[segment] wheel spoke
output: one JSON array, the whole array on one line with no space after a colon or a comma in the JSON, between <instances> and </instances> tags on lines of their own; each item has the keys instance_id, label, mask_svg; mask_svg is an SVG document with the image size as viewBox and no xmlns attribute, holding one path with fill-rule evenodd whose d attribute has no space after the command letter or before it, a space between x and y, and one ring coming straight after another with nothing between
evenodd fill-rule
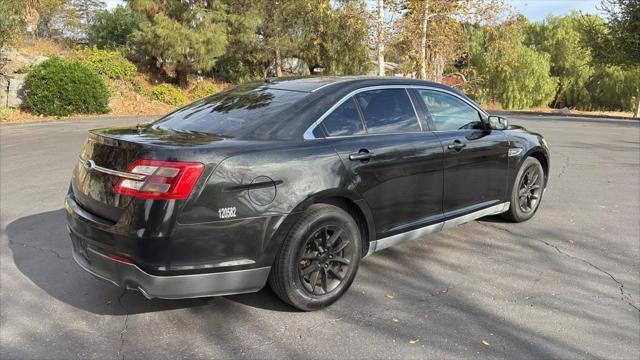
<instances>
[{"instance_id":1,"label":"wheel spoke","mask_svg":"<svg viewBox=\"0 0 640 360\"><path fill-rule=\"evenodd\" d=\"M519 191L518 193L519 197L520 197L524 196L527 192L527 188L526 187L522 187Z\"/></svg>"},{"instance_id":2,"label":"wheel spoke","mask_svg":"<svg viewBox=\"0 0 640 360\"><path fill-rule=\"evenodd\" d=\"M524 184L529 185L531 182L531 169L528 169L525 173L525 174L523 178Z\"/></svg>"},{"instance_id":3,"label":"wheel spoke","mask_svg":"<svg viewBox=\"0 0 640 360\"><path fill-rule=\"evenodd\" d=\"M302 270L301 274L304 276L308 275L314 271L315 270L317 270L317 263L314 262L307 267Z\"/></svg>"},{"instance_id":4,"label":"wheel spoke","mask_svg":"<svg viewBox=\"0 0 640 360\"><path fill-rule=\"evenodd\" d=\"M537 172L534 172L532 176L532 178L530 182L530 184L535 184L537 181L539 176L538 176Z\"/></svg>"},{"instance_id":5,"label":"wheel spoke","mask_svg":"<svg viewBox=\"0 0 640 360\"><path fill-rule=\"evenodd\" d=\"M311 289L312 292L315 292L316 285L321 271L319 270L321 269L317 269L317 271L312 274L309 281L310 281Z\"/></svg>"},{"instance_id":6,"label":"wheel spoke","mask_svg":"<svg viewBox=\"0 0 640 360\"><path fill-rule=\"evenodd\" d=\"M536 185L538 184L531 186L530 189L531 190L539 189L540 187L540 185Z\"/></svg>"},{"instance_id":7,"label":"wheel spoke","mask_svg":"<svg viewBox=\"0 0 640 360\"><path fill-rule=\"evenodd\" d=\"M332 268L329 268L328 271L329 272L336 278L341 281L343 280L343 276L336 271Z\"/></svg>"},{"instance_id":8,"label":"wheel spoke","mask_svg":"<svg viewBox=\"0 0 640 360\"><path fill-rule=\"evenodd\" d=\"M335 231L334 232L331 236L327 241L327 244L326 244L328 248L331 248L339 237L342 235L343 231L342 229L339 229Z\"/></svg>"},{"instance_id":9,"label":"wheel spoke","mask_svg":"<svg viewBox=\"0 0 640 360\"><path fill-rule=\"evenodd\" d=\"M526 196L522 196L524 197L520 197L520 205L523 209L526 205L527 200Z\"/></svg>"},{"instance_id":10,"label":"wheel spoke","mask_svg":"<svg viewBox=\"0 0 640 360\"><path fill-rule=\"evenodd\" d=\"M343 264L348 265L352 262L350 260L340 256L335 256L332 260L334 262L342 263Z\"/></svg>"},{"instance_id":11,"label":"wheel spoke","mask_svg":"<svg viewBox=\"0 0 640 360\"><path fill-rule=\"evenodd\" d=\"M537 195L533 195L529 198L531 198L531 200L537 200L539 197Z\"/></svg>"},{"instance_id":12,"label":"wheel spoke","mask_svg":"<svg viewBox=\"0 0 640 360\"><path fill-rule=\"evenodd\" d=\"M325 295L328 291L328 283L328 275L327 270L323 268L322 271L321 285L323 290L324 290Z\"/></svg>"},{"instance_id":13,"label":"wheel spoke","mask_svg":"<svg viewBox=\"0 0 640 360\"><path fill-rule=\"evenodd\" d=\"M312 252L303 254L302 260L315 260L319 258L319 252L315 251Z\"/></svg>"},{"instance_id":14,"label":"wheel spoke","mask_svg":"<svg viewBox=\"0 0 640 360\"><path fill-rule=\"evenodd\" d=\"M341 243L335 248L332 251L332 253L338 253L344 249L348 246L350 242L349 240L345 240L343 239Z\"/></svg>"}]
</instances>

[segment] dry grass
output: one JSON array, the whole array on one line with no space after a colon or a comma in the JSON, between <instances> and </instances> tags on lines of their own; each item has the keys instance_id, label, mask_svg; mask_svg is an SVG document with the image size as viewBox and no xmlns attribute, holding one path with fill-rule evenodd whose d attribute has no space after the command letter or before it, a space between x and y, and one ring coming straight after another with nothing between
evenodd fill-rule
<instances>
[{"instance_id":1,"label":"dry grass","mask_svg":"<svg viewBox=\"0 0 640 360\"><path fill-rule=\"evenodd\" d=\"M21 52L30 55L35 55L51 57L55 56L56 57L65 58L69 56L73 50L70 46L65 43L51 40L32 38L23 38L17 45L17 49Z\"/></svg>"}]
</instances>

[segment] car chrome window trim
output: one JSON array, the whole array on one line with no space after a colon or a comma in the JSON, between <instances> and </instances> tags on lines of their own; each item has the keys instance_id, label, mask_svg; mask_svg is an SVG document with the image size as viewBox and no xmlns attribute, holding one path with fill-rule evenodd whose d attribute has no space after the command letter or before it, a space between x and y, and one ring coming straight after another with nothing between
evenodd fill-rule
<instances>
[{"instance_id":1,"label":"car chrome window trim","mask_svg":"<svg viewBox=\"0 0 640 360\"><path fill-rule=\"evenodd\" d=\"M419 126L420 130L420 132L424 132L422 122L418 113L415 106L414 101L412 98L410 92L409 94L409 89L405 88L405 92L407 95L411 104L415 117L416 115L416 120Z\"/></svg>"},{"instance_id":2,"label":"car chrome window trim","mask_svg":"<svg viewBox=\"0 0 640 360\"><path fill-rule=\"evenodd\" d=\"M339 106L351 97L363 92L374 90L395 89L422 89L436 91L448 94L453 96L469 105L483 115L488 117L488 113L472 102L455 93L448 90L426 85L378 85L374 86L365 87L354 90L343 97L331 107L313 123L306 130L303 135L303 140L313 140L346 137L382 135L389 135L392 133L378 134L348 135L349 136L329 136L321 138L318 138L314 136L313 132L317 126ZM404 132L395 134L401 134L416 133L414 132ZM411 96L409 101L412 101Z\"/></svg>"},{"instance_id":3,"label":"car chrome window trim","mask_svg":"<svg viewBox=\"0 0 640 360\"><path fill-rule=\"evenodd\" d=\"M471 107L472 109L477 111L481 123L485 124L485 118L482 116L488 117L489 115L487 112L462 98L451 92L447 91L442 91L442 92L452 96L457 99L461 100L467 105ZM459 129L443 130L439 130L435 128L435 122L434 125L434 130L431 132L438 133L442 133L456 131L468 131L474 129ZM426 110L427 108L428 115L431 119L433 124L433 118L431 117L431 113L429 109L429 106L425 104ZM427 90L432 91L432 89L424 89ZM418 92L418 96L420 96Z\"/></svg>"}]
</instances>

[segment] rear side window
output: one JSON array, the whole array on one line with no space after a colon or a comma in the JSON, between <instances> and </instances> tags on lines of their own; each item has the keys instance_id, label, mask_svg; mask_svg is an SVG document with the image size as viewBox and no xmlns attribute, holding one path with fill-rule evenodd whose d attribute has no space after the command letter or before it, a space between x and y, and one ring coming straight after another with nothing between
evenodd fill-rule
<instances>
[{"instance_id":1,"label":"rear side window","mask_svg":"<svg viewBox=\"0 0 640 360\"><path fill-rule=\"evenodd\" d=\"M207 133L222 136L234 137L242 134L247 127L256 125L258 122L266 120L280 113L308 94L301 92L282 90L251 84L245 85L204 98L182 108L158 120L153 124L153 128L191 132Z\"/></svg>"},{"instance_id":2,"label":"rear side window","mask_svg":"<svg viewBox=\"0 0 640 360\"><path fill-rule=\"evenodd\" d=\"M482 129L482 121L479 112L463 101L451 95L436 91L424 90L418 90L420 98L422 98L426 105L437 131L463 130L474 129Z\"/></svg>"},{"instance_id":3,"label":"rear side window","mask_svg":"<svg viewBox=\"0 0 640 360\"><path fill-rule=\"evenodd\" d=\"M366 125L368 134L393 133L420 132L421 130L412 103L405 89L400 88L398 89L389 89L373 90L360 93L355 96L363 115Z\"/></svg>"},{"instance_id":4,"label":"rear side window","mask_svg":"<svg viewBox=\"0 0 640 360\"><path fill-rule=\"evenodd\" d=\"M328 136L339 136L360 135L365 134L364 127L354 100L351 98L344 102L338 107L328 116L324 119L322 123Z\"/></svg>"}]
</instances>

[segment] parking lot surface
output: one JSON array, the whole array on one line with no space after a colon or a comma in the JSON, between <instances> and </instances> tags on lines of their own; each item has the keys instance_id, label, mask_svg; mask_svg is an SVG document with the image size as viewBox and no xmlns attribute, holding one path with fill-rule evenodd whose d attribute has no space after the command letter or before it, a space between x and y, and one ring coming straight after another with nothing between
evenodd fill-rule
<instances>
[{"instance_id":1,"label":"parking lot surface","mask_svg":"<svg viewBox=\"0 0 640 360\"><path fill-rule=\"evenodd\" d=\"M545 135L552 149L550 183L538 213L529 223L509 224L494 218L486 218L377 253L363 261L355 282L344 298L326 310L310 313L297 312L280 301L268 287L254 294L179 301L147 300L137 292L123 291L84 272L72 261L62 206L72 169L88 128L133 123L135 119L106 119L0 126L1 209L0 266L0 353L3 359L55 359L88 358L105 359L230 358L585 358L639 359L640 346L640 121L513 115L509 121Z\"/></svg>"}]
</instances>

